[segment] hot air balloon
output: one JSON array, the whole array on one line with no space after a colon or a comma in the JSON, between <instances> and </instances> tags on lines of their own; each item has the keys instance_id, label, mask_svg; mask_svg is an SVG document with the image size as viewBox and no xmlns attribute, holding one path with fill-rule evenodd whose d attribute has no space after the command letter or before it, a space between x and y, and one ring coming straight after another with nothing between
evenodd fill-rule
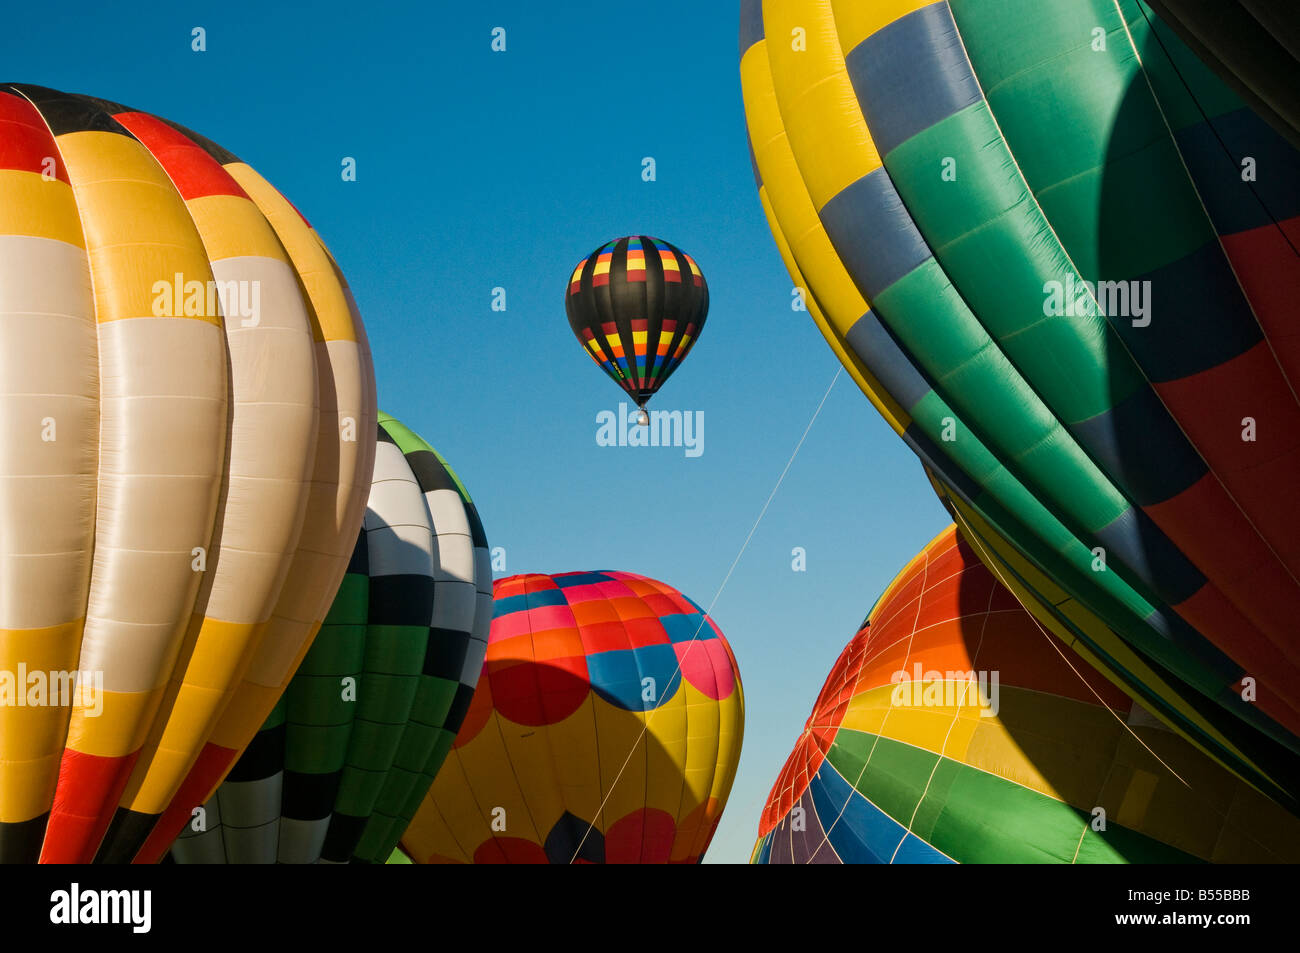
<instances>
[{"instance_id":1,"label":"hot air balloon","mask_svg":"<svg viewBox=\"0 0 1300 953\"><path fill-rule=\"evenodd\" d=\"M1082 657L1055 641L981 562L951 525L927 545L892 582L838 659L763 811L753 861L763 863L1089 863L1286 862L1300 860L1300 820L1193 748L1093 670Z\"/></svg>"},{"instance_id":2,"label":"hot air balloon","mask_svg":"<svg viewBox=\"0 0 1300 953\"><path fill-rule=\"evenodd\" d=\"M452 750L401 841L402 850L418 863L694 863L704 854L726 802L738 763L743 729L743 696L734 655L713 620L696 604L670 586L633 573L608 571L519 575L497 580L486 661L473 702Z\"/></svg>"},{"instance_id":3,"label":"hot air balloon","mask_svg":"<svg viewBox=\"0 0 1300 953\"><path fill-rule=\"evenodd\" d=\"M312 227L254 170L206 139L159 118L104 101L33 86L0 85L0 730L0 862L128 861L138 854L169 805L198 803L267 716L325 615L343 576L362 517L372 467L376 408L372 365L364 330L342 275Z\"/></svg>"},{"instance_id":4,"label":"hot air balloon","mask_svg":"<svg viewBox=\"0 0 1300 953\"><path fill-rule=\"evenodd\" d=\"M374 476L363 528L340 591L316 639L271 717L201 813L202 823L191 822L171 850L179 863L290 863L386 860L426 793L465 717L482 668L492 610L491 568L487 541L474 503L458 477L429 444L393 418L381 412Z\"/></svg>"},{"instance_id":5,"label":"hot air balloon","mask_svg":"<svg viewBox=\"0 0 1300 953\"><path fill-rule=\"evenodd\" d=\"M1300 810L1300 664L1294 621L1300 613L1300 498L1294 491L1300 455L1300 347L1291 304L1300 292L1300 155L1238 99L1136 0L1047 0L1035 4L747 2L742 6L741 71L748 130L762 202L783 257L823 334L860 387L941 484L963 526L981 534L990 557L1009 568L1142 706L1265 791Z\"/></svg>"},{"instance_id":6,"label":"hot air balloon","mask_svg":"<svg viewBox=\"0 0 1300 953\"><path fill-rule=\"evenodd\" d=\"M564 300L571 329L589 355L640 407L639 423L649 424L645 405L684 360L703 331L709 304L707 284L695 260L670 243L646 236L629 236L606 243L582 260L573 271Z\"/></svg>"}]
</instances>

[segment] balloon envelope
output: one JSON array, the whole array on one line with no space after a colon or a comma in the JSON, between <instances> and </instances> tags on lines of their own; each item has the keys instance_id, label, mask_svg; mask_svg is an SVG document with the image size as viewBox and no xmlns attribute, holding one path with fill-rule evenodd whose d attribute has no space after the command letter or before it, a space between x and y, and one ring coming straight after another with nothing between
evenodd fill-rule
<instances>
[{"instance_id":1,"label":"balloon envelope","mask_svg":"<svg viewBox=\"0 0 1300 953\"><path fill-rule=\"evenodd\" d=\"M827 4L744 2L741 71L748 129L765 211L788 268L831 347L873 403L937 478L965 526L977 528L989 553L1012 572L1143 706L1240 774L1296 808L1300 791L1300 660L1293 621L1300 613L1300 402L1300 348L1291 305L1300 290L1300 155L1197 60L1168 28L1135 0Z\"/></svg>"},{"instance_id":2,"label":"balloon envelope","mask_svg":"<svg viewBox=\"0 0 1300 953\"><path fill-rule=\"evenodd\" d=\"M572 331L594 362L641 406L667 381L694 346L705 325L709 302L707 285L696 262L672 244L647 236L629 236L606 243L581 261L572 274L566 294L566 310Z\"/></svg>"},{"instance_id":3,"label":"balloon envelope","mask_svg":"<svg viewBox=\"0 0 1300 953\"><path fill-rule=\"evenodd\" d=\"M452 751L401 842L403 850L417 862L530 863L694 863L703 856L726 802L738 763L743 729L743 695L734 656L716 624L694 603L670 586L636 574L610 571L516 576L498 580L486 662L471 708Z\"/></svg>"},{"instance_id":4,"label":"balloon envelope","mask_svg":"<svg viewBox=\"0 0 1300 953\"><path fill-rule=\"evenodd\" d=\"M1293 862L1300 856L1300 820L1222 768L1153 718L1039 625L949 526L894 579L836 663L763 811L753 858L758 863L1086 863Z\"/></svg>"},{"instance_id":5,"label":"balloon envelope","mask_svg":"<svg viewBox=\"0 0 1300 953\"><path fill-rule=\"evenodd\" d=\"M311 226L254 170L214 143L165 120L109 102L33 86L0 85L0 515L0 672L34 674L57 690L30 706L10 704L0 681L0 861L78 862L157 858L175 833L153 837L164 812L201 801L268 714L329 608L357 536L372 468L376 406L366 334L342 275ZM68 692L70 674L81 673L78 691Z\"/></svg>"}]
</instances>

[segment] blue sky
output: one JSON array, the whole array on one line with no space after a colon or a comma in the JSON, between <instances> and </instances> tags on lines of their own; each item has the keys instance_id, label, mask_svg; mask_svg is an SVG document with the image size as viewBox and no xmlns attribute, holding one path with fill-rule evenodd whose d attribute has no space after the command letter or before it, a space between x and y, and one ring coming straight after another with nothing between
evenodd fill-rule
<instances>
[{"instance_id":1,"label":"blue sky","mask_svg":"<svg viewBox=\"0 0 1300 953\"><path fill-rule=\"evenodd\" d=\"M458 471L478 503L492 545L505 547L508 573L616 568L662 578L707 608L839 365L808 316L790 309L790 284L762 215L748 159L738 75L736 4L659 0L654 4L566 1L563 10L520 0L459 5L315 3L306 14L235 1L187 12L175 4L81 2L11 9L0 42L7 79L90 94L172 118L217 141L253 165L295 203L329 244L355 292L374 350L381 406L430 440ZM834 660L889 579L948 521L915 459L842 374L712 613L738 655L747 698L745 749L730 801L707 860L746 862L762 805ZM616 408L622 394L584 354L567 327L562 295L573 266L600 243L629 232L654 235L678 244L698 261L709 283L712 309L699 344L651 406L704 412L704 454L692 460L679 448L598 447L596 414ZM194 26L207 29L207 52L189 49ZM357 182L341 181L342 158L357 159ZM505 27L507 52L491 52L491 30ZM791 549L807 551L807 572L791 571ZM641 181L641 159L656 159L657 181ZM506 288L507 311L490 309L494 287Z\"/></svg>"}]
</instances>

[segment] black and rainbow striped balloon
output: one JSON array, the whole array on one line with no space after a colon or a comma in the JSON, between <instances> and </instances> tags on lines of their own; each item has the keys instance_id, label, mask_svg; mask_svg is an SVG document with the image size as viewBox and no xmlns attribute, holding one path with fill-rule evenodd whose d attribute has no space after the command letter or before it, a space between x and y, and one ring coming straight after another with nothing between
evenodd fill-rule
<instances>
[{"instance_id":1,"label":"black and rainbow striped balloon","mask_svg":"<svg viewBox=\"0 0 1300 953\"><path fill-rule=\"evenodd\" d=\"M696 262L674 245L648 236L629 236L610 241L583 259L573 271L566 294L566 309L571 329L594 362L642 408L672 375L696 343L706 322L709 300L707 284Z\"/></svg>"}]
</instances>

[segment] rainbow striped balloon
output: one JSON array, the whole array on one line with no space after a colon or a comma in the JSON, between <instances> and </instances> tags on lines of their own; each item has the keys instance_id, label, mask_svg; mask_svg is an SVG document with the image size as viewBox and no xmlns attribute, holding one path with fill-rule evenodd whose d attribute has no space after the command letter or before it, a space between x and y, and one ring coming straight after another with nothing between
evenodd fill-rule
<instances>
[{"instance_id":1,"label":"rainbow striped balloon","mask_svg":"<svg viewBox=\"0 0 1300 953\"><path fill-rule=\"evenodd\" d=\"M934 539L893 581L835 664L763 811L752 859L758 863L1066 863L1293 862L1300 858L1300 821L1167 729L1047 632L987 570L953 526Z\"/></svg>"},{"instance_id":2,"label":"rainbow striped balloon","mask_svg":"<svg viewBox=\"0 0 1300 953\"><path fill-rule=\"evenodd\" d=\"M577 263L566 290L565 306L571 329L594 362L642 407L676 370L698 340L706 321L709 303L708 286L695 260L672 244L649 236L628 236L608 242Z\"/></svg>"}]
</instances>

